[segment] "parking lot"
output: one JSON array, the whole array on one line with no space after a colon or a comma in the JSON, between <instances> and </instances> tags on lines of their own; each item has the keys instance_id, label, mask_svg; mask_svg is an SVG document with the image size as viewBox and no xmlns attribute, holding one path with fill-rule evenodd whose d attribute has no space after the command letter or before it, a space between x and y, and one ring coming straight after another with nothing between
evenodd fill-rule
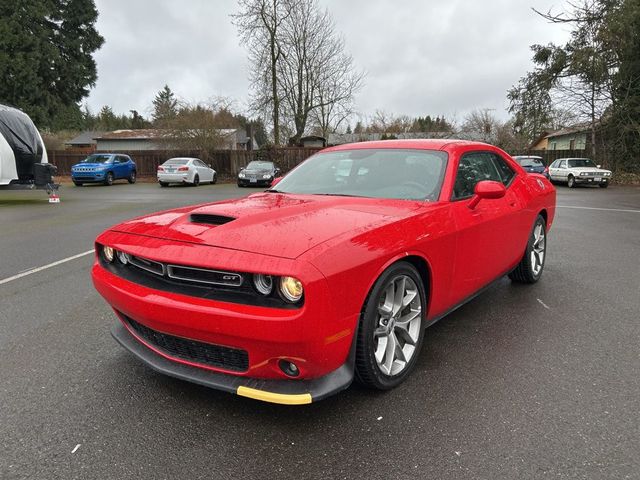
<instances>
[{"instance_id":1,"label":"parking lot","mask_svg":"<svg viewBox=\"0 0 640 480\"><path fill-rule=\"evenodd\" d=\"M119 184L112 186L62 187L60 205L49 205L43 192L0 192L0 479L278 478L333 479L337 478L416 479L640 478L640 188L627 187L559 189L556 221L549 237L547 263L542 280L532 287L513 285L507 278L429 329L416 371L397 389L382 394L355 386L327 400L299 408L263 403L193 385L155 373L122 349L108 333L116 317L90 284L93 239L102 230L122 220L158 210L251 194L233 184L162 189L153 183ZM67 260L36 272L32 269Z\"/></svg>"}]
</instances>

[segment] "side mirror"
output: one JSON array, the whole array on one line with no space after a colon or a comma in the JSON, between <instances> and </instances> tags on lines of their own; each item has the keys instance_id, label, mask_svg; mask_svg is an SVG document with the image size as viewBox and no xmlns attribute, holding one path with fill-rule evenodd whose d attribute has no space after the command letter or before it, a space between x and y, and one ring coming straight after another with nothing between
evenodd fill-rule
<instances>
[{"instance_id":1,"label":"side mirror","mask_svg":"<svg viewBox=\"0 0 640 480\"><path fill-rule=\"evenodd\" d=\"M275 168L274 173L276 176L280 174L281 170L279 168Z\"/></svg>"},{"instance_id":2,"label":"side mirror","mask_svg":"<svg viewBox=\"0 0 640 480\"><path fill-rule=\"evenodd\" d=\"M213 170L213 168L212 164L208 164L209 168L212 168Z\"/></svg>"},{"instance_id":3,"label":"side mirror","mask_svg":"<svg viewBox=\"0 0 640 480\"><path fill-rule=\"evenodd\" d=\"M601 165L599 164L598 163L597 168L601 168Z\"/></svg>"},{"instance_id":4,"label":"side mirror","mask_svg":"<svg viewBox=\"0 0 640 480\"><path fill-rule=\"evenodd\" d=\"M278 177L274 178L274 179L271 184L271 187L275 186L275 185L281 181L283 177Z\"/></svg>"},{"instance_id":5,"label":"side mirror","mask_svg":"<svg viewBox=\"0 0 640 480\"><path fill-rule=\"evenodd\" d=\"M477 183L474 190L474 195L471 199L468 205L469 209L474 209L482 199L498 199L504 197L506 193L506 188L502 183L495 181L485 180Z\"/></svg>"}]
</instances>

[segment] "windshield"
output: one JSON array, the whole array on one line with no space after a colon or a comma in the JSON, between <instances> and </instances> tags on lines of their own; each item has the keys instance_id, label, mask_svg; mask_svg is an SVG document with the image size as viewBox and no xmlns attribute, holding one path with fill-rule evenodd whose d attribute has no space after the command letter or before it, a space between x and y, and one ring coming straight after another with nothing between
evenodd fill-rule
<instances>
[{"instance_id":1,"label":"windshield","mask_svg":"<svg viewBox=\"0 0 640 480\"><path fill-rule=\"evenodd\" d=\"M447 153L440 151L408 149L358 149L315 154L288 174L276 187L278 192L289 193L352 196L395 199L427 200L436 200L439 195L447 162Z\"/></svg>"},{"instance_id":2,"label":"windshield","mask_svg":"<svg viewBox=\"0 0 640 480\"><path fill-rule=\"evenodd\" d=\"M590 167L597 168L595 164L589 159L569 159L568 162L568 166L569 168L582 167Z\"/></svg>"},{"instance_id":3,"label":"windshield","mask_svg":"<svg viewBox=\"0 0 640 480\"><path fill-rule=\"evenodd\" d=\"M109 163L112 157L110 154L92 154L80 162L83 163Z\"/></svg>"},{"instance_id":4,"label":"windshield","mask_svg":"<svg viewBox=\"0 0 640 480\"><path fill-rule=\"evenodd\" d=\"M537 167L544 166L543 161L542 163L541 159L535 158L519 158L517 159L521 166L526 167Z\"/></svg>"},{"instance_id":5,"label":"windshield","mask_svg":"<svg viewBox=\"0 0 640 480\"><path fill-rule=\"evenodd\" d=\"M273 164L272 162L264 161L252 161L247 165L246 169L268 170L273 169Z\"/></svg>"},{"instance_id":6,"label":"windshield","mask_svg":"<svg viewBox=\"0 0 640 480\"><path fill-rule=\"evenodd\" d=\"M163 165L186 165L189 161L189 159L179 158L173 158L175 159L170 159L166 161Z\"/></svg>"}]
</instances>

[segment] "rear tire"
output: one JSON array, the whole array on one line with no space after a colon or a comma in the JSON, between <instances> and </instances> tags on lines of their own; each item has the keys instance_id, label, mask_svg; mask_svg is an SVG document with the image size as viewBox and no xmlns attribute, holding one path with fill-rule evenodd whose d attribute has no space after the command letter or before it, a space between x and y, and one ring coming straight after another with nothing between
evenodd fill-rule
<instances>
[{"instance_id":1,"label":"rear tire","mask_svg":"<svg viewBox=\"0 0 640 480\"><path fill-rule=\"evenodd\" d=\"M159 182L160 187L167 187L168 185L168 183L160 181Z\"/></svg>"},{"instance_id":2,"label":"rear tire","mask_svg":"<svg viewBox=\"0 0 640 480\"><path fill-rule=\"evenodd\" d=\"M112 172L108 172L105 178L104 183L105 185L110 186L112 185L114 180L114 176Z\"/></svg>"},{"instance_id":3,"label":"rear tire","mask_svg":"<svg viewBox=\"0 0 640 480\"><path fill-rule=\"evenodd\" d=\"M407 262L399 262L392 265L378 278L366 299L360 319L357 337L355 374L358 382L368 387L380 390L388 390L402 383L415 367L424 338L426 306L427 306L425 288L419 274L413 265Z\"/></svg>"},{"instance_id":4,"label":"rear tire","mask_svg":"<svg viewBox=\"0 0 640 480\"><path fill-rule=\"evenodd\" d=\"M524 255L517 267L508 275L513 282L530 284L535 283L539 280L543 272L546 255L546 223L542 215L538 215L530 235Z\"/></svg>"},{"instance_id":5,"label":"rear tire","mask_svg":"<svg viewBox=\"0 0 640 480\"><path fill-rule=\"evenodd\" d=\"M577 186L576 185L575 179L573 175L569 175L567 182L568 189L569 188L573 188Z\"/></svg>"},{"instance_id":6,"label":"rear tire","mask_svg":"<svg viewBox=\"0 0 640 480\"><path fill-rule=\"evenodd\" d=\"M196 174L194 177L192 185L195 187L199 186L200 180L198 175Z\"/></svg>"}]
</instances>

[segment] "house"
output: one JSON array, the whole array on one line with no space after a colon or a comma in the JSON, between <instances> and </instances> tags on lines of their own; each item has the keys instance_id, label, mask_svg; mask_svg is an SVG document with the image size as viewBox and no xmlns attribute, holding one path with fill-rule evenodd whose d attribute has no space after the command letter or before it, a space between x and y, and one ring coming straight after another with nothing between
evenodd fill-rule
<instances>
[{"instance_id":1,"label":"house","mask_svg":"<svg viewBox=\"0 0 640 480\"><path fill-rule=\"evenodd\" d=\"M333 133L329 134L328 143L330 146L367 141L372 141L383 140L391 138L398 139L428 139L451 138L453 134L452 132L437 131L439 132L414 132L392 133L361 133L343 134Z\"/></svg>"},{"instance_id":2,"label":"house","mask_svg":"<svg viewBox=\"0 0 640 480\"><path fill-rule=\"evenodd\" d=\"M580 124L571 127L567 127L552 133L548 134L545 138L547 142L546 149L549 150L587 150L588 146L590 142L591 128L589 124Z\"/></svg>"},{"instance_id":3,"label":"house","mask_svg":"<svg viewBox=\"0 0 640 480\"><path fill-rule=\"evenodd\" d=\"M159 129L133 129L131 130L118 130L104 133L96 138L96 150L101 151L141 151L166 150L171 143L171 130ZM218 132L222 138L222 143L219 149L236 150L249 150L255 147L255 140L248 137L246 131L242 129L219 129Z\"/></svg>"},{"instance_id":4,"label":"house","mask_svg":"<svg viewBox=\"0 0 640 480\"><path fill-rule=\"evenodd\" d=\"M80 151L84 153L88 152L92 152L96 150L96 138L101 136L105 133L102 131L84 131L75 137L65 143L65 149L75 151Z\"/></svg>"},{"instance_id":5,"label":"house","mask_svg":"<svg viewBox=\"0 0 640 480\"><path fill-rule=\"evenodd\" d=\"M321 136L311 135L300 138L299 143L298 141L298 146L308 148L324 148L327 144L327 140Z\"/></svg>"},{"instance_id":6,"label":"house","mask_svg":"<svg viewBox=\"0 0 640 480\"><path fill-rule=\"evenodd\" d=\"M532 142L528 149L529 150L546 150L548 146L548 135L551 133L547 131L544 131Z\"/></svg>"}]
</instances>

